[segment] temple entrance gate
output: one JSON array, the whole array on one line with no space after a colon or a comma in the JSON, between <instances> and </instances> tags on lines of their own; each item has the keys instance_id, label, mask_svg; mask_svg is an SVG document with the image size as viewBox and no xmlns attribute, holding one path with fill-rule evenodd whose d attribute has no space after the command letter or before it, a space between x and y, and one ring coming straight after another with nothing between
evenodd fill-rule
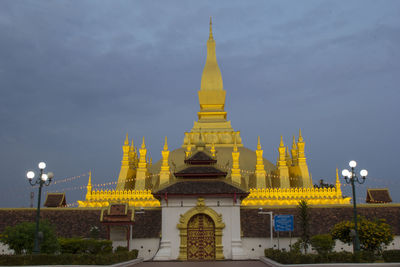
<instances>
[{"instance_id":1,"label":"temple entrance gate","mask_svg":"<svg viewBox=\"0 0 400 267\"><path fill-rule=\"evenodd\" d=\"M213 221L208 215L200 213L201 214L194 215L189 221L187 227L187 260L215 260L215 226Z\"/></svg>"}]
</instances>

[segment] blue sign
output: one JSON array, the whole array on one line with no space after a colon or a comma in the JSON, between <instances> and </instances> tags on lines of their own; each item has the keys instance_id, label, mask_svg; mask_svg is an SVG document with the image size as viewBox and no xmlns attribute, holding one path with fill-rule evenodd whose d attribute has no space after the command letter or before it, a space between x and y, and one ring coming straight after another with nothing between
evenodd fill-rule
<instances>
[{"instance_id":1,"label":"blue sign","mask_svg":"<svg viewBox=\"0 0 400 267\"><path fill-rule=\"evenodd\" d=\"M279 232L282 231L293 231L294 229L294 222L293 215L278 215L274 216L274 225L275 231Z\"/></svg>"}]
</instances>

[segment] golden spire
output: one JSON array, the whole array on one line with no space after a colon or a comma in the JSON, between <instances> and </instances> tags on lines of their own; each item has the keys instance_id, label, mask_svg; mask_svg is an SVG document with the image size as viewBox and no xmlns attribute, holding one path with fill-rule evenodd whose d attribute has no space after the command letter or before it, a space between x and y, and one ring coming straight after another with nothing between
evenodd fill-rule
<instances>
[{"instance_id":1,"label":"golden spire","mask_svg":"<svg viewBox=\"0 0 400 267\"><path fill-rule=\"evenodd\" d=\"M132 137L131 142L131 148L133 152L134 149L134 141Z\"/></svg>"},{"instance_id":2,"label":"golden spire","mask_svg":"<svg viewBox=\"0 0 400 267\"><path fill-rule=\"evenodd\" d=\"M223 84L222 77L217 61L216 57L215 44L212 33L212 22L210 17L210 29L209 38L207 42L207 57L205 67L204 66L201 82L201 90L223 90Z\"/></svg>"},{"instance_id":3,"label":"golden spire","mask_svg":"<svg viewBox=\"0 0 400 267\"><path fill-rule=\"evenodd\" d=\"M167 151L168 150L167 137L166 135L165 137L165 141L164 148L163 146L164 151Z\"/></svg>"},{"instance_id":4,"label":"golden spire","mask_svg":"<svg viewBox=\"0 0 400 267\"><path fill-rule=\"evenodd\" d=\"M338 185L339 184L340 186L339 172L337 167L336 170L336 185Z\"/></svg>"},{"instance_id":5,"label":"golden spire","mask_svg":"<svg viewBox=\"0 0 400 267\"><path fill-rule=\"evenodd\" d=\"M88 183L87 187L91 187L92 186L91 181L91 169L89 172L89 176Z\"/></svg>"},{"instance_id":6,"label":"golden spire","mask_svg":"<svg viewBox=\"0 0 400 267\"><path fill-rule=\"evenodd\" d=\"M282 134L281 136L280 143L280 147L284 147L283 138Z\"/></svg>"},{"instance_id":7,"label":"golden spire","mask_svg":"<svg viewBox=\"0 0 400 267\"><path fill-rule=\"evenodd\" d=\"M292 149L296 149L297 148L295 138L295 136L293 136L293 138Z\"/></svg>"},{"instance_id":8,"label":"golden spire","mask_svg":"<svg viewBox=\"0 0 400 267\"><path fill-rule=\"evenodd\" d=\"M257 150L261 150L260 137L259 135L258 138Z\"/></svg>"},{"instance_id":9,"label":"golden spire","mask_svg":"<svg viewBox=\"0 0 400 267\"><path fill-rule=\"evenodd\" d=\"M239 151L238 150L236 139L236 136L234 139L234 144L233 151L235 152Z\"/></svg>"},{"instance_id":10,"label":"golden spire","mask_svg":"<svg viewBox=\"0 0 400 267\"><path fill-rule=\"evenodd\" d=\"M144 149L146 148L145 143L145 138L143 135L143 139L142 143L141 148Z\"/></svg>"},{"instance_id":11,"label":"golden spire","mask_svg":"<svg viewBox=\"0 0 400 267\"><path fill-rule=\"evenodd\" d=\"M91 196L92 187L91 180L91 171L89 171L89 176L87 188L86 200L90 200Z\"/></svg>"},{"instance_id":12,"label":"golden spire","mask_svg":"<svg viewBox=\"0 0 400 267\"><path fill-rule=\"evenodd\" d=\"M299 129L299 135L298 142L303 142L303 138L301 133L301 129Z\"/></svg>"},{"instance_id":13,"label":"golden spire","mask_svg":"<svg viewBox=\"0 0 400 267\"><path fill-rule=\"evenodd\" d=\"M212 27L212 18L210 15L210 29L209 36L209 40L213 40Z\"/></svg>"},{"instance_id":14,"label":"golden spire","mask_svg":"<svg viewBox=\"0 0 400 267\"><path fill-rule=\"evenodd\" d=\"M126 138L124 142L124 145L129 145L129 141L128 132L126 135Z\"/></svg>"}]
</instances>

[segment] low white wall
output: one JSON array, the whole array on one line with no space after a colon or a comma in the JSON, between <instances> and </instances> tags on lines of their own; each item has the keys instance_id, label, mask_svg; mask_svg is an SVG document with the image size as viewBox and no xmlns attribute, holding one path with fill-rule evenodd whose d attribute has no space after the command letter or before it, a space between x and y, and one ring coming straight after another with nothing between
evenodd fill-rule
<instances>
[{"instance_id":1,"label":"low white wall","mask_svg":"<svg viewBox=\"0 0 400 267\"><path fill-rule=\"evenodd\" d=\"M8 245L4 244L0 242L0 255L9 255L14 254L14 250L10 249L9 249Z\"/></svg>"},{"instance_id":2,"label":"low white wall","mask_svg":"<svg viewBox=\"0 0 400 267\"><path fill-rule=\"evenodd\" d=\"M131 250L136 249L138 250L138 257L144 258L144 260L149 260L153 258L157 252L159 247L160 242L160 238L138 238L134 239L130 239L130 248Z\"/></svg>"},{"instance_id":3,"label":"low white wall","mask_svg":"<svg viewBox=\"0 0 400 267\"><path fill-rule=\"evenodd\" d=\"M271 243L270 238L242 238L243 249L250 259L257 259L262 256L264 256L264 249L273 247L278 250L278 238L273 238L272 246ZM284 238L279 238L279 248L282 249L288 250L290 249L289 245L295 243L298 238L294 237L290 240L291 239L286 237ZM334 251L338 252L343 251L353 252L353 246L345 244L340 241L336 241ZM386 247L387 250L396 249L400 249L400 236L395 236L393 241ZM313 252L311 248L310 247L310 252Z\"/></svg>"}]
</instances>

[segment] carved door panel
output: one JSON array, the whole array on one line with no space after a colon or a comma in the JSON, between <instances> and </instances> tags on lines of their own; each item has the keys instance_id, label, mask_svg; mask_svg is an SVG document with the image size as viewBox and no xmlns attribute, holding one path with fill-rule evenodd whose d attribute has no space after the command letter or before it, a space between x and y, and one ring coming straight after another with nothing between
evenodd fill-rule
<instances>
[{"instance_id":1,"label":"carved door panel","mask_svg":"<svg viewBox=\"0 0 400 267\"><path fill-rule=\"evenodd\" d=\"M215 260L215 228L214 223L210 217L204 214L197 214L191 218L188 224L187 233L187 254L188 260Z\"/></svg>"}]
</instances>

